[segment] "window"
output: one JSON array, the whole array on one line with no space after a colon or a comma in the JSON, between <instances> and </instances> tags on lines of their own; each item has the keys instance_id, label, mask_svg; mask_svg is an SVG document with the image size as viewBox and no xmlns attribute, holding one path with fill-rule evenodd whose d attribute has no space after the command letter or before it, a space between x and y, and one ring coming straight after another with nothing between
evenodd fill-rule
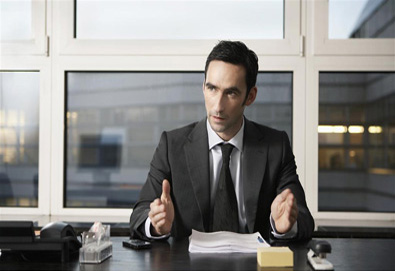
<instances>
[{"instance_id":1,"label":"window","mask_svg":"<svg viewBox=\"0 0 395 271\"><path fill-rule=\"evenodd\" d=\"M389 72L321 72L319 76L319 170L319 211L347 211L370 212L395 212L395 110L395 73Z\"/></svg>"},{"instance_id":2,"label":"window","mask_svg":"<svg viewBox=\"0 0 395 271\"><path fill-rule=\"evenodd\" d=\"M395 54L395 3L391 0L360 0L356 1L344 0L319 0L312 1L311 6L314 10L313 33L314 31L314 55L343 55L350 56L354 55L361 56L375 55L392 56Z\"/></svg>"},{"instance_id":3,"label":"window","mask_svg":"<svg viewBox=\"0 0 395 271\"><path fill-rule=\"evenodd\" d=\"M365 0L354 1L340 0L329 0L329 39L343 39L366 38L395 38L395 2L391 0L377 0L373 1Z\"/></svg>"},{"instance_id":4,"label":"window","mask_svg":"<svg viewBox=\"0 0 395 271\"><path fill-rule=\"evenodd\" d=\"M32 30L32 5L31 1L1 1L0 6L0 27L0 40L4 41L17 40L27 40L32 39L33 35Z\"/></svg>"},{"instance_id":5,"label":"window","mask_svg":"<svg viewBox=\"0 0 395 271\"><path fill-rule=\"evenodd\" d=\"M119 207L129 208L138 200L139 192L147 177L150 162L163 130L171 130L202 119L206 114L202 90L203 72L69 72L67 74L67 98L66 169L66 196L65 207ZM248 108L246 116L252 120L286 131L292 141L292 72L276 73L265 72L258 75L258 84L259 94L253 106Z\"/></svg>"},{"instance_id":6,"label":"window","mask_svg":"<svg viewBox=\"0 0 395 271\"><path fill-rule=\"evenodd\" d=\"M0 50L2 55L44 55L48 52L46 32L46 1L42 0L35 1L29 0L17 1L5 0L0 2Z\"/></svg>"},{"instance_id":7,"label":"window","mask_svg":"<svg viewBox=\"0 0 395 271\"><path fill-rule=\"evenodd\" d=\"M282 39L284 26L283 21L284 0L258 1L174 1L161 0L153 1L131 0L114 1L106 0L95 1L87 0L76 0L76 31L75 35L77 39L152 39L156 40L191 39Z\"/></svg>"},{"instance_id":8,"label":"window","mask_svg":"<svg viewBox=\"0 0 395 271\"><path fill-rule=\"evenodd\" d=\"M38 148L39 136L39 90L40 88L38 72L1 72L0 75L0 206L5 207L38 207L38 185L39 179L38 172L39 146Z\"/></svg>"},{"instance_id":9,"label":"window","mask_svg":"<svg viewBox=\"0 0 395 271\"><path fill-rule=\"evenodd\" d=\"M203 1L184 0L180 1L166 0L147 1L139 0L120 0L116 1L102 0L93 1L87 0L66 0L54 2L55 18L62 30L59 36L59 50L64 55L170 55L174 56L189 55L204 55L221 39L249 40L249 45L257 54L300 55L300 18L301 2L292 0L270 0L247 1L235 0Z\"/></svg>"}]
</instances>

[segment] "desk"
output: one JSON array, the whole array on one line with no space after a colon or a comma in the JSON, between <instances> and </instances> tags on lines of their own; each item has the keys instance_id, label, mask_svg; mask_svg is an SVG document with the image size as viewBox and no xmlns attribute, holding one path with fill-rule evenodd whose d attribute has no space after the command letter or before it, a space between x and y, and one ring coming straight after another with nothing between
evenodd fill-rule
<instances>
[{"instance_id":1,"label":"desk","mask_svg":"<svg viewBox=\"0 0 395 271\"><path fill-rule=\"evenodd\" d=\"M128 237L112 237L113 245L113 256L100 264L79 264L78 259L65 263L31 262L16 262L0 260L0 270L79 270L83 271L120 270L260 270L257 265L256 254L192 254L188 253L188 240L180 241L158 242L154 243L152 249L148 250L136 251L122 247L122 241ZM333 263L336 271L347 270L395 270L395 239L349 239L340 238L336 239L326 239L332 246L332 253L328 255L328 259ZM312 270L307 263L306 255L307 249L301 244L297 244L292 247L295 253L295 263L294 270Z\"/></svg>"}]
</instances>

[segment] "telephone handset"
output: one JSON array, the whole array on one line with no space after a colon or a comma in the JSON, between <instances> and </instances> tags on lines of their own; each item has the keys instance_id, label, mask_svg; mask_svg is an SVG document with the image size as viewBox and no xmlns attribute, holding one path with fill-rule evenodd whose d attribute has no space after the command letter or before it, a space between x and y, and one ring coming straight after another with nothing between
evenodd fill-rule
<instances>
[{"instance_id":1,"label":"telephone handset","mask_svg":"<svg viewBox=\"0 0 395 271\"><path fill-rule=\"evenodd\" d=\"M67 224L63 222L52 222L43 227L40 232L40 240L44 241L55 240L53 241L60 240L70 240L69 250L78 250L81 246L81 242L79 241L75 232L71 225Z\"/></svg>"}]
</instances>

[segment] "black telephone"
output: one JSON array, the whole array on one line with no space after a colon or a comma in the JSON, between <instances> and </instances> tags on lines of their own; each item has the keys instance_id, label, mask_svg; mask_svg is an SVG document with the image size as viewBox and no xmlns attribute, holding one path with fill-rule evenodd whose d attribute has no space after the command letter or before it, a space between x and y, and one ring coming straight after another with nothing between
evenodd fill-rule
<instances>
[{"instance_id":1,"label":"black telephone","mask_svg":"<svg viewBox=\"0 0 395 271\"><path fill-rule=\"evenodd\" d=\"M82 246L74 230L70 225L63 222L52 222L43 227L40 232L40 236L36 236L34 232L34 226L32 221L0 221L0 250L3 252L8 252L10 251L15 252L32 253L39 256L38 252L49 252L58 254L62 262L69 261L70 255L78 252L80 247ZM41 255L45 255L45 253L40 253Z\"/></svg>"}]
</instances>

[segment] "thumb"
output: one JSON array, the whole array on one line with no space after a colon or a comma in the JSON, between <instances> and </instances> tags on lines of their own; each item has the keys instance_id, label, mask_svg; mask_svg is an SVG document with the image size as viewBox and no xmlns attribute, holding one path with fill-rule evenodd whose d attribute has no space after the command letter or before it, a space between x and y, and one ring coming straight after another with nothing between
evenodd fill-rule
<instances>
[{"instance_id":1,"label":"thumb","mask_svg":"<svg viewBox=\"0 0 395 271\"><path fill-rule=\"evenodd\" d=\"M286 201L287 197L288 199L289 194L291 194L291 190L288 188L287 188L278 195L279 199L281 202Z\"/></svg>"},{"instance_id":2,"label":"thumb","mask_svg":"<svg viewBox=\"0 0 395 271\"><path fill-rule=\"evenodd\" d=\"M161 199L162 203L164 201L171 201L170 190L170 184L168 180L166 179L164 179L162 183L162 190Z\"/></svg>"}]
</instances>

